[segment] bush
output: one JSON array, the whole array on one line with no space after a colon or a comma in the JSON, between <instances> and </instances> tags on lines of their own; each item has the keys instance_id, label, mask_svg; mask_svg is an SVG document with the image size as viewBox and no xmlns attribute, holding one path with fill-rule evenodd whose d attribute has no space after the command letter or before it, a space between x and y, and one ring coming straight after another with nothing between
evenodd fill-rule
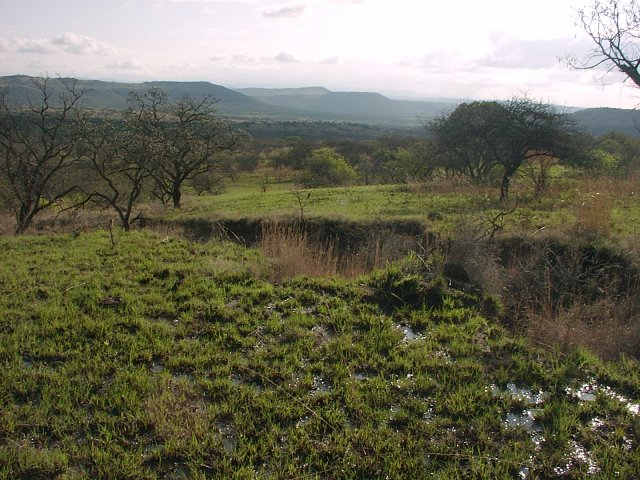
<instances>
[{"instance_id":1,"label":"bush","mask_svg":"<svg viewBox=\"0 0 640 480\"><path fill-rule=\"evenodd\" d=\"M333 149L325 147L314 151L305 163L304 172L301 178L301 183L306 187L322 187L346 185L352 184L357 177L356 171L347 161L343 156L339 154Z\"/></svg>"}]
</instances>

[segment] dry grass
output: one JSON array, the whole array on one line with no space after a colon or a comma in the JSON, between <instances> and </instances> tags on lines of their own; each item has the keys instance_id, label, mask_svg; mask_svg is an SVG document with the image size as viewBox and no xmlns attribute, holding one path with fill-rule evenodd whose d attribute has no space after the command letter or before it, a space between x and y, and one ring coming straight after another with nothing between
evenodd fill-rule
<instances>
[{"instance_id":1,"label":"dry grass","mask_svg":"<svg viewBox=\"0 0 640 480\"><path fill-rule=\"evenodd\" d=\"M580 203L573 208L576 219L575 228L576 233L595 236L606 237L610 236L612 232L612 219L611 219L613 204L608 195L597 192L590 194Z\"/></svg>"},{"instance_id":2,"label":"dry grass","mask_svg":"<svg viewBox=\"0 0 640 480\"><path fill-rule=\"evenodd\" d=\"M640 357L640 314L633 298L628 297L624 300L608 298L604 298L592 304L582 304L578 301L568 308L564 308L554 312L551 308L541 312L530 311L526 312L525 332L528 338L541 345L556 345L565 350L579 347L586 348L596 353L603 358L612 360L619 358L620 354Z\"/></svg>"},{"instance_id":3,"label":"dry grass","mask_svg":"<svg viewBox=\"0 0 640 480\"><path fill-rule=\"evenodd\" d=\"M637 267L631 259L606 249L597 249L593 247L561 244L549 241L536 244L520 245L520 252L514 252L504 268L504 281L507 286L503 300L508 312L509 322L533 341L545 345L555 345L566 348L584 347L607 359L616 358L622 353L640 358L640 287Z\"/></svg>"},{"instance_id":4,"label":"dry grass","mask_svg":"<svg viewBox=\"0 0 640 480\"><path fill-rule=\"evenodd\" d=\"M311 241L305 231L298 225L288 223L286 224L273 220L263 222L260 244L260 248L266 256L272 260L273 266L269 279L276 282L299 275L322 277L342 276L348 278L353 278L385 265L390 257L380 241L373 241L365 253L339 251L334 242L329 241L324 244Z\"/></svg>"}]
</instances>

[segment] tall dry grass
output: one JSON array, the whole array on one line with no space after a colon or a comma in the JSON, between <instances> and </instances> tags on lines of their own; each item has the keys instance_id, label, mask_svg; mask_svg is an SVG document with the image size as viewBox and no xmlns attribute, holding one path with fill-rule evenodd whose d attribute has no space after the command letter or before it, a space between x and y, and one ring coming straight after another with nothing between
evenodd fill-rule
<instances>
[{"instance_id":1,"label":"tall dry grass","mask_svg":"<svg viewBox=\"0 0 640 480\"><path fill-rule=\"evenodd\" d=\"M277 282L300 275L323 277L341 276L347 278L353 278L385 265L390 258L390 254L379 240L374 240L367 246L356 251L341 251L336 246L336 242L330 241L322 243L311 241L300 224L282 223L275 220L263 222L260 242L259 246L263 253L274 263L270 275L270 280Z\"/></svg>"},{"instance_id":2,"label":"tall dry grass","mask_svg":"<svg viewBox=\"0 0 640 480\"><path fill-rule=\"evenodd\" d=\"M550 241L521 245L511 250L511 254L504 266L504 280L506 288L502 298L508 315L507 321L519 331L535 342L544 345L554 345L566 348L585 347L607 359L615 359L622 353L640 358L640 279L638 267L628 258L603 248L599 249L588 246L568 245Z\"/></svg>"},{"instance_id":3,"label":"tall dry grass","mask_svg":"<svg viewBox=\"0 0 640 480\"><path fill-rule=\"evenodd\" d=\"M607 194L603 194L599 192L594 192L585 197L583 201L573 207L573 211L576 219L575 226L576 233L589 236L608 237L611 235L613 226L612 219L612 214L613 202Z\"/></svg>"}]
</instances>

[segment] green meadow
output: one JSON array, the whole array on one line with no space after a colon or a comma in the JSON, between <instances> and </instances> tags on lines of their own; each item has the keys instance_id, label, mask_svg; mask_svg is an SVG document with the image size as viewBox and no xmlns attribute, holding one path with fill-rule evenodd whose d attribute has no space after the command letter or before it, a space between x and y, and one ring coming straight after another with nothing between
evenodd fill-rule
<instances>
[{"instance_id":1,"label":"green meadow","mask_svg":"<svg viewBox=\"0 0 640 480\"><path fill-rule=\"evenodd\" d=\"M637 478L640 474L639 362L628 355L609 362L582 348L543 347L505 327L499 319L504 312L498 299L478 290L457 288L442 275L436 260L414 254L353 278L296 276L275 281L271 277L276 261L258 249L217 240L204 243L142 229L126 233L101 229L91 231L1 238L0 313L0 478L12 479L353 478ZM311 192L328 207L341 196L360 196L360 216L365 217L363 200L391 196L399 203L420 203L395 187ZM231 193L216 197L188 198L194 214L213 207L221 212ZM267 192L267 202L290 201L288 190ZM244 201L241 195L226 213L239 214Z\"/></svg>"}]
</instances>

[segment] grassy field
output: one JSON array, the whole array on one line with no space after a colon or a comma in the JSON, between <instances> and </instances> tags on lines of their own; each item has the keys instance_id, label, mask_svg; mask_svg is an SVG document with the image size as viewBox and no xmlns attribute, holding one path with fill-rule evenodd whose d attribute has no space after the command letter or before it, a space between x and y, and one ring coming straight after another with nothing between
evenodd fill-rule
<instances>
[{"instance_id":1,"label":"grassy field","mask_svg":"<svg viewBox=\"0 0 640 480\"><path fill-rule=\"evenodd\" d=\"M0 308L0 479L305 478L640 478L640 364L625 356L608 363L583 350L540 349L500 326L495 317L499 310L488 296L450 288L429 260L413 256L352 280L305 277L268 281L275 265L258 251L225 242L198 243L150 232L98 232L1 238ZM394 202L410 215L423 216L428 197L438 211L462 209L478 200L445 196L442 205L433 196L413 197L396 187L374 188L314 191L311 198L324 199L308 210L315 215L335 208L340 198L348 198L353 216L392 214ZM285 189L263 192L232 192L213 198L188 197L183 215L258 214L279 202L293 204L291 194ZM635 212L637 197L625 200Z\"/></svg>"},{"instance_id":2,"label":"grassy field","mask_svg":"<svg viewBox=\"0 0 640 480\"><path fill-rule=\"evenodd\" d=\"M512 233L532 233L542 229L562 229L570 225L608 235L640 236L640 181L636 178L581 178L566 170L558 170L549 191L541 197L534 197L525 178L514 181L511 203L501 206L496 187L472 186L443 180L419 185L377 185L301 190L296 187L289 172L270 171L245 175L234 181L226 181L226 192L217 196L187 194L181 210L161 211L162 218L172 220L200 218L225 218L291 216L298 217L302 214L306 217L336 217L353 220L416 219L425 222L432 231L450 232L457 223L493 218L502 211L510 211L516 205L515 211L505 218L504 231Z\"/></svg>"}]
</instances>

